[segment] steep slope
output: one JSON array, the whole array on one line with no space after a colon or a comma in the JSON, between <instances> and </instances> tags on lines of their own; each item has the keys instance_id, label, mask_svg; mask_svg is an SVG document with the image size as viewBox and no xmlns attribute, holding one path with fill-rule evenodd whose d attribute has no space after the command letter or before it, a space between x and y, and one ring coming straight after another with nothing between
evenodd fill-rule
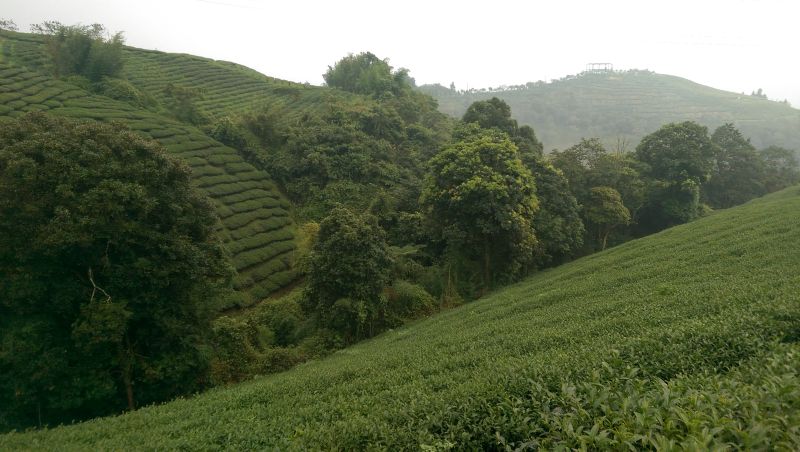
<instances>
[{"instance_id":1,"label":"steep slope","mask_svg":"<svg viewBox=\"0 0 800 452\"><path fill-rule=\"evenodd\" d=\"M242 303L258 301L293 281L296 275L291 267L291 254L295 247L293 222L289 214L290 205L282 196L268 175L249 164L233 149L213 140L196 128L126 103L90 93L74 85L54 79L45 74L28 69L24 64L40 65L41 46L35 36L2 32L0 38L3 58L0 62L0 119L16 117L30 111L47 111L54 114L76 118L104 121L121 121L132 129L157 140L172 154L185 160L192 168L196 185L214 200L221 221L220 233L233 257L233 262L238 272L236 286L251 295L251 299Z\"/></svg>"},{"instance_id":2,"label":"steep slope","mask_svg":"<svg viewBox=\"0 0 800 452\"><path fill-rule=\"evenodd\" d=\"M643 71L630 71L604 74L585 74L548 83L531 83L525 86L494 92L479 92L459 93L437 85L424 86L420 89L436 98L442 112L460 117L472 102L496 96L506 101L521 124L532 125L547 149L563 149L577 143L583 137L599 137L611 148L616 147L618 138L626 140L630 151L643 136L670 122L694 120L713 129L727 122L733 122L759 149L771 145L781 146L800 151L800 111L785 104L751 96L718 90L678 77Z\"/></svg>"},{"instance_id":3,"label":"steep slope","mask_svg":"<svg viewBox=\"0 0 800 452\"><path fill-rule=\"evenodd\" d=\"M475 449L583 447L707 449L730 442L748 448L799 448L800 440L800 304L800 186L552 269L472 303L347 349L321 361L302 365L288 372L125 415L52 430L0 436L0 449L191 449L206 448L261 449Z\"/></svg>"}]
</instances>

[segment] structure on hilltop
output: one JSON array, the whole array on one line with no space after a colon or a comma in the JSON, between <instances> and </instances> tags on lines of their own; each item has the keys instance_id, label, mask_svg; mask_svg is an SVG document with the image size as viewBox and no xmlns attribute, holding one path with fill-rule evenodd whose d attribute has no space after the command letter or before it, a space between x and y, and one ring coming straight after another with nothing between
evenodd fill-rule
<instances>
[{"instance_id":1,"label":"structure on hilltop","mask_svg":"<svg viewBox=\"0 0 800 452\"><path fill-rule=\"evenodd\" d=\"M586 66L585 73L606 73L613 72L613 63L588 63Z\"/></svg>"}]
</instances>

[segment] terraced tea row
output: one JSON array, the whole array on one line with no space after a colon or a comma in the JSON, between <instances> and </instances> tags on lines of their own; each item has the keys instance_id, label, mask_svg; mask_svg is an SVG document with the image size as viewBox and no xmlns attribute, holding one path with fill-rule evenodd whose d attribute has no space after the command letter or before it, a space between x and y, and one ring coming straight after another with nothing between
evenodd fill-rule
<instances>
[{"instance_id":1,"label":"terraced tea row","mask_svg":"<svg viewBox=\"0 0 800 452\"><path fill-rule=\"evenodd\" d=\"M134 107L130 104L91 94L67 83L3 62L0 66L0 119L16 117L31 111L45 111L64 116L102 121L121 121L134 130L156 139L172 154L185 160L192 168L195 184L214 200L221 222L219 231L232 255L234 264L239 274L236 281L236 287L249 293L255 302L291 282L295 277L291 264L291 254L294 249L293 226L288 210L291 206L281 195L267 174L244 161L234 149L223 146L194 128Z\"/></svg>"},{"instance_id":2,"label":"terraced tea row","mask_svg":"<svg viewBox=\"0 0 800 452\"><path fill-rule=\"evenodd\" d=\"M308 110L321 108L323 96L331 95L320 88L280 80L265 76L249 69L231 63L221 62L189 55L173 54L129 48L125 52L126 65L125 74L129 81L142 90L151 94L161 101L165 100L164 90L169 83L199 90L203 98L196 102L211 118L254 110L262 106L281 105L286 113L297 116Z\"/></svg>"}]
</instances>

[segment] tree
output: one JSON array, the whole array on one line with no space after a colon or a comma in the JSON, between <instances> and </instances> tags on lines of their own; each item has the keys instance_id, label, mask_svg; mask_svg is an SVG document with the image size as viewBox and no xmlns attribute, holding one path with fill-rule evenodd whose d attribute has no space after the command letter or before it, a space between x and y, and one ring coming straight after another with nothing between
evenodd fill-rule
<instances>
[{"instance_id":1,"label":"tree","mask_svg":"<svg viewBox=\"0 0 800 452\"><path fill-rule=\"evenodd\" d=\"M647 187L641 176L644 166L629 154L619 152L609 153L597 138L583 139L579 143L563 151L555 151L549 156L554 166L563 171L569 181L569 188L581 205L584 223L591 222L586 216L587 209L598 199L591 194L594 187L609 187L618 192L626 209L632 218L626 225L631 223L644 203L647 192ZM588 249L602 248L601 237L597 234L587 234L585 242ZM616 233L625 233L617 227L612 229Z\"/></svg>"},{"instance_id":2,"label":"tree","mask_svg":"<svg viewBox=\"0 0 800 452\"><path fill-rule=\"evenodd\" d=\"M585 202L594 181L590 179L598 179L591 174L601 156L605 155L607 152L599 139L595 138L588 139L584 138L577 144L563 151L553 151L549 157L554 166L563 172L569 183L572 190L579 202Z\"/></svg>"},{"instance_id":3,"label":"tree","mask_svg":"<svg viewBox=\"0 0 800 452\"><path fill-rule=\"evenodd\" d=\"M468 257L480 259L482 270L482 284L485 292L497 279L513 279L532 260L536 239L533 232L533 219L538 206L533 177L520 160L516 148L506 135L472 126L458 134L460 138L431 159L420 202L434 230L434 235L444 240L449 248L459 250Z\"/></svg>"},{"instance_id":4,"label":"tree","mask_svg":"<svg viewBox=\"0 0 800 452\"><path fill-rule=\"evenodd\" d=\"M525 166L530 169L534 177L536 188L536 195L539 201L540 208L533 222L533 227L538 240L536 250L536 265L541 267L558 263L575 254L583 245L585 230L580 214L580 208L576 199L570 191L568 181L561 171L544 159L538 159Z\"/></svg>"},{"instance_id":5,"label":"tree","mask_svg":"<svg viewBox=\"0 0 800 452\"><path fill-rule=\"evenodd\" d=\"M13 20L8 19L0 18L0 30L17 31L18 31L18 28L16 24Z\"/></svg>"},{"instance_id":6,"label":"tree","mask_svg":"<svg viewBox=\"0 0 800 452\"><path fill-rule=\"evenodd\" d=\"M47 50L51 57L56 77L75 75L82 75L94 82L99 82L105 77L116 77L121 71L123 66L122 51L124 40L122 32L109 36L103 25L97 24L86 26L79 25L67 26L55 21L47 21L40 24L36 24L31 27L33 32L44 35L46 39Z\"/></svg>"},{"instance_id":7,"label":"tree","mask_svg":"<svg viewBox=\"0 0 800 452\"><path fill-rule=\"evenodd\" d=\"M678 183L690 179L701 185L709 178L713 160L717 152L714 145L708 135L708 129L694 122L687 121L682 123L672 123L662 126L659 130L644 137L636 149L636 158L649 166L648 175L654 179Z\"/></svg>"},{"instance_id":8,"label":"tree","mask_svg":"<svg viewBox=\"0 0 800 452\"><path fill-rule=\"evenodd\" d=\"M331 87L355 93L371 95L378 97L389 95L398 96L411 89L414 85L413 81L408 74L408 70L401 68L396 71L389 65L387 60L382 60L370 52L365 52L357 55L350 54L336 63L333 67L329 66L327 71L323 76L326 84Z\"/></svg>"},{"instance_id":9,"label":"tree","mask_svg":"<svg viewBox=\"0 0 800 452\"><path fill-rule=\"evenodd\" d=\"M777 191L800 182L800 164L795 153L790 150L775 146L771 146L759 152L759 156L763 162L764 170L764 185L766 192L772 192Z\"/></svg>"},{"instance_id":10,"label":"tree","mask_svg":"<svg viewBox=\"0 0 800 452\"><path fill-rule=\"evenodd\" d=\"M232 271L224 250L214 233L217 220L211 203L191 187L189 167L170 158L156 142L142 138L119 125L73 122L37 113L0 125L0 294L0 406L12 413L10 423L17 426L57 423L103 415L192 392L203 386L207 367L206 336L216 296L227 288Z\"/></svg>"},{"instance_id":11,"label":"tree","mask_svg":"<svg viewBox=\"0 0 800 452\"><path fill-rule=\"evenodd\" d=\"M380 293L390 280L391 262L383 231L371 215L360 214L343 207L337 207L320 223L318 235L309 259L308 285L304 291L302 304L306 312L317 316L323 326L331 328L343 334L348 341L357 340L364 336L373 334L383 315L385 304Z\"/></svg>"},{"instance_id":12,"label":"tree","mask_svg":"<svg viewBox=\"0 0 800 452\"><path fill-rule=\"evenodd\" d=\"M496 97L487 100L474 102L468 107L461 120L466 123L476 123L482 128L488 129L495 128L512 136L516 135L518 127L517 121L511 118L511 107L504 101Z\"/></svg>"},{"instance_id":13,"label":"tree","mask_svg":"<svg viewBox=\"0 0 800 452\"><path fill-rule=\"evenodd\" d=\"M636 158L647 165L646 175L651 177L648 200L640 213L638 222L644 234L696 219L702 211L700 203L700 186L707 181L713 167L713 160L717 153L717 148L709 137L707 128L696 123L687 121L682 123L673 123L662 126L659 130L644 137L636 149Z\"/></svg>"},{"instance_id":14,"label":"tree","mask_svg":"<svg viewBox=\"0 0 800 452\"><path fill-rule=\"evenodd\" d=\"M764 169L762 160L749 140L745 138L733 124L726 123L715 130L711 137L711 141L717 146L717 153L715 157L711 175L708 181L702 188L703 199L714 208L726 208L743 203L766 193L764 186Z\"/></svg>"},{"instance_id":15,"label":"tree","mask_svg":"<svg viewBox=\"0 0 800 452\"><path fill-rule=\"evenodd\" d=\"M598 242L601 243L601 250L606 249L608 236L613 228L620 225L627 225L631 219L630 213L623 203L620 194L614 189L610 187L593 187L590 191L590 198L585 208L587 221L596 231Z\"/></svg>"}]
</instances>

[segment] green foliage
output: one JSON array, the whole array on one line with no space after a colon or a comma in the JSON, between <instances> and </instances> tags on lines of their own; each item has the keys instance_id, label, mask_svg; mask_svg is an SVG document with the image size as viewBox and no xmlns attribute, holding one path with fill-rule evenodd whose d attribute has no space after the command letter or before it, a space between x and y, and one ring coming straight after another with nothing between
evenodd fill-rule
<instances>
[{"instance_id":1,"label":"green foliage","mask_svg":"<svg viewBox=\"0 0 800 452\"><path fill-rule=\"evenodd\" d=\"M713 160L717 153L717 147L709 138L707 128L696 123L687 121L682 123L671 123L644 137L636 150L636 159L648 165L646 174L653 179L649 198L641 214L640 225L644 231L654 231L692 220L698 217L702 209L699 203L700 195L700 185L707 181L713 167Z\"/></svg>"},{"instance_id":2,"label":"green foliage","mask_svg":"<svg viewBox=\"0 0 800 452\"><path fill-rule=\"evenodd\" d=\"M580 209L575 197L570 191L569 182L563 173L546 160L541 158L533 160L528 166L534 177L540 209L534 218L533 227L535 234L538 239L535 262L538 268L560 263L573 256L583 245L585 229L584 224L580 216Z\"/></svg>"},{"instance_id":3,"label":"green foliage","mask_svg":"<svg viewBox=\"0 0 800 452\"><path fill-rule=\"evenodd\" d=\"M318 343L321 336L309 336L310 330L304 325L307 323L299 303L299 296L297 292L293 292L283 298L260 304L242 314L231 316L224 315L213 321L212 341L214 348L214 355L211 362L211 379L216 385L228 384L243 381L254 376L284 371L298 364L328 351L327 345Z\"/></svg>"},{"instance_id":4,"label":"green foliage","mask_svg":"<svg viewBox=\"0 0 800 452\"><path fill-rule=\"evenodd\" d=\"M176 119L196 125L200 125L208 122L208 116L197 106L197 101L203 99L202 91L194 88L170 83L164 89L163 93L166 98L166 106L169 111Z\"/></svg>"},{"instance_id":5,"label":"green foliage","mask_svg":"<svg viewBox=\"0 0 800 452\"><path fill-rule=\"evenodd\" d=\"M708 129L696 123L687 121L682 123L671 123L663 126L658 130L644 137L636 149L636 156L638 160L648 165L647 174L655 179L675 183L680 183L686 180L692 180L699 184L707 181L711 171L713 159L717 153L714 145L708 135Z\"/></svg>"},{"instance_id":6,"label":"green foliage","mask_svg":"<svg viewBox=\"0 0 800 452\"><path fill-rule=\"evenodd\" d=\"M494 97L486 101L480 101L472 103L462 117L462 121L466 123L476 123L482 128L490 129L495 128L512 136L516 135L518 127L517 122L511 118L511 107L505 102L496 97Z\"/></svg>"},{"instance_id":7,"label":"green foliage","mask_svg":"<svg viewBox=\"0 0 800 452\"><path fill-rule=\"evenodd\" d=\"M575 449L715 449L734 448L795 450L800 444L797 429L800 398L797 339L800 330L798 257L800 253L800 189L795 187L666 231L548 270L475 302L385 334L290 371L121 416L56 429L0 436L0 449L171 449L184 448L390 450L427 449L447 445L456 450L491 450L508 448ZM150 434L141 435L143 424Z\"/></svg>"},{"instance_id":8,"label":"green foliage","mask_svg":"<svg viewBox=\"0 0 800 452\"><path fill-rule=\"evenodd\" d=\"M790 186L800 182L800 164L795 153L790 150L774 146L771 146L759 152L759 154L764 166L765 181L764 186L767 192L773 192Z\"/></svg>"},{"instance_id":9,"label":"green foliage","mask_svg":"<svg viewBox=\"0 0 800 452\"><path fill-rule=\"evenodd\" d=\"M339 61L323 75L326 84L331 87L340 89L354 93L372 95L377 97L389 95L397 96L408 90L413 86L413 82L408 75L408 71L404 69L393 71L387 60L382 60L370 52L366 52L356 55L350 54Z\"/></svg>"},{"instance_id":10,"label":"green foliage","mask_svg":"<svg viewBox=\"0 0 800 452\"><path fill-rule=\"evenodd\" d=\"M589 200L585 207L585 215L589 224L596 229L599 243L601 243L601 251L606 248L608 236L613 228L617 226L630 224L631 216L629 211L624 205L621 196L616 190L610 187L593 187L590 192Z\"/></svg>"},{"instance_id":11,"label":"green foliage","mask_svg":"<svg viewBox=\"0 0 800 452\"><path fill-rule=\"evenodd\" d=\"M128 81L116 78L105 77L93 87L93 91L97 93L111 98L117 100L130 103L135 106L142 108L151 108L155 107L155 100L150 96L140 91Z\"/></svg>"},{"instance_id":12,"label":"green foliage","mask_svg":"<svg viewBox=\"0 0 800 452\"><path fill-rule=\"evenodd\" d=\"M104 27L98 23L87 26L77 25L67 26L55 21L47 21L32 26L32 30L36 33L44 35L47 43L47 50L51 58L56 77L75 75L83 75L93 82L99 82L105 77L116 77L123 69L122 51L124 40L121 32L109 37Z\"/></svg>"},{"instance_id":13,"label":"green foliage","mask_svg":"<svg viewBox=\"0 0 800 452\"><path fill-rule=\"evenodd\" d=\"M373 217L356 213L342 207L334 208L320 224L318 236L310 257L308 284L303 295L303 306L307 313L316 315L322 325L340 332L348 342L376 333L384 316L385 301L381 295L383 288L389 281L390 259L383 232Z\"/></svg>"},{"instance_id":14,"label":"green foliage","mask_svg":"<svg viewBox=\"0 0 800 452\"><path fill-rule=\"evenodd\" d=\"M763 163L757 151L732 123L727 123L717 128L711 136L711 140L717 147L717 152L710 178L702 188L702 197L712 208L728 208L745 202L766 193L764 186L764 172Z\"/></svg>"},{"instance_id":15,"label":"green foliage","mask_svg":"<svg viewBox=\"0 0 800 452\"><path fill-rule=\"evenodd\" d=\"M247 148L248 142L245 130L235 121L230 117L223 117L216 121L212 126L209 132L209 136L226 145L238 150L243 150Z\"/></svg>"},{"instance_id":16,"label":"green foliage","mask_svg":"<svg viewBox=\"0 0 800 452\"><path fill-rule=\"evenodd\" d=\"M121 126L79 123L36 114L3 124L0 130L0 287L4 295L0 308L4 324L0 336L0 404L10 409L12 425L50 424L102 415L192 392L204 385L207 362L205 355L207 325L217 297L224 290L232 269L214 232L216 220L210 202L191 187L188 167L168 157L157 143L144 139Z\"/></svg>"},{"instance_id":17,"label":"green foliage","mask_svg":"<svg viewBox=\"0 0 800 452\"><path fill-rule=\"evenodd\" d=\"M463 123L475 123L485 129L495 129L508 134L519 150L521 160L530 168L533 161L542 157L543 145L538 140L532 127L525 125L520 128L516 120L512 118L510 106L501 99L494 97L486 101L477 101L471 104L462 117Z\"/></svg>"},{"instance_id":18,"label":"green foliage","mask_svg":"<svg viewBox=\"0 0 800 452\"><path fill-rule=\"evenodd\" d=\"M435 236L446 242L451 250L463 255L466 259L480 261L483 288L488 289L496 281L515 278L532 259L536 242L532 224L538 205L533 177L520 160L516 147L505 134L482 130L474 126L468 128L462 139L453 143L431 159L427 176L420 201L428 218Z\"/></svg>"},{"instance_id":19,"label":"green foliage","mask_svg":"<svg viewBox=\"0 0 800 452\"><path fill-rule=\"evenodd\" d=\"M387 288L385 295L387 302L387 323L391 326L399 326L408 321L428 316L435 312L438 304L431 294L426 291L422 286L403 280L395 280L390 287Z\"/></svg>"}]
</instances>

